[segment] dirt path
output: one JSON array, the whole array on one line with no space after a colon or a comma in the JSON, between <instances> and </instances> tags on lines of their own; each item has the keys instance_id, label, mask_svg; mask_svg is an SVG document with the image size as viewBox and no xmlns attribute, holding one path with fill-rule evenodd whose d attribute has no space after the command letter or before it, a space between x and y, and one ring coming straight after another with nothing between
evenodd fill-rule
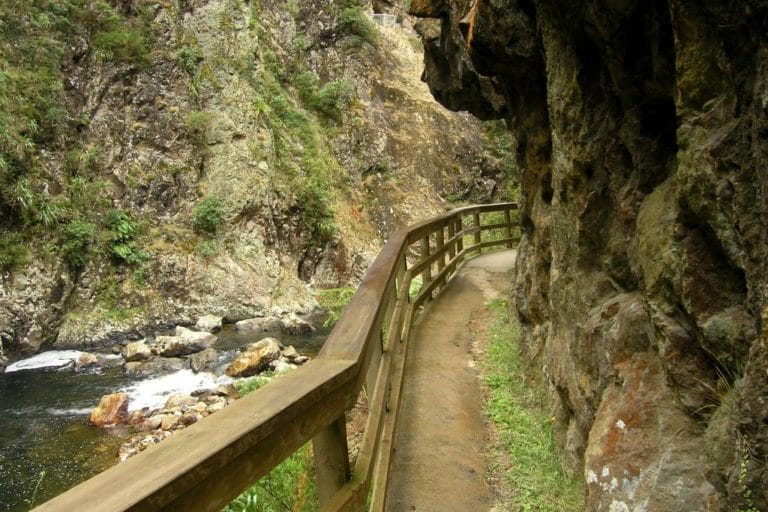
<instances>
[{"instance_id":1,"label":"dirt path","mask_svg":"<svg viewBox=\"0 0 768 512\"><path fill-rule=\"evenodd\" d=\"M471 349L473 335L468 326L473 315L488 301L501 295L510 285L509 271L514 265L515 251L505 251L478 257L465 264L450 285L427 309L412 331L399 422L397 429L387 499L387 510L394 512L412 511L469 512L487 511L491 508L491 495L486 480L486 462L483 455L488 437L483 410L483 393L479 385Z\"/></svg>"}]
</instances>

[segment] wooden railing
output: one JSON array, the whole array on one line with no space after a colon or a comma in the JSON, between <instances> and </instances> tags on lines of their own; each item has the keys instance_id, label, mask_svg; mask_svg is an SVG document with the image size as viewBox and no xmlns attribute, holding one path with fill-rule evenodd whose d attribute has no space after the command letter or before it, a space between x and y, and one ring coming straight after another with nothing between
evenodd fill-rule
<instances>
[{"instance_id":1,"label":"wooden railing","mask_svg":"<svg viewBox=\"0 0 768 512\"><path fill-rule=\"evenodd\" d=\"M316 359L187 429L39 506L35 511L218 511L309 440L313 441L318 495L323 511L351 510L383 510L385 499L388 471L403 379L403 371L411 324L422 305L436 295L466 258L490 248L510 248L516 243L518 222L513 221L514 202L461 208L395 233L382 249ZM368 399L368 416L354 468L350 468L344 413L351 409L364 388Z\"/></svg>"}]
</instances>

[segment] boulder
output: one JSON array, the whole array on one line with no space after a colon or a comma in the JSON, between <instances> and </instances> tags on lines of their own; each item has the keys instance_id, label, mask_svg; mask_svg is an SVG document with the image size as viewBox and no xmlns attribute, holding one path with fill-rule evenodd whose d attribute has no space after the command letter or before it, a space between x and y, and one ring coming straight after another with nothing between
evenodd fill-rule
<instances>
[{"instance_id":1,"label":"boulder","mask_svg":"<svg viewBox=\"0 0 768 512\"><path fill-rule=\"evenodd\" d=\"M279 341L274 338L265 338L260 341L247 347L246 351L239 355L230 365L226 370L226 374L231 377L246 377L254 375L269 368L269 364L280 357Z\"/></svg>"},{"instance_id":2,"label":"boulder","mask_svg":"<svg viewBox=\"0 0 768 512\"><path fill-rule=\"evenodd\" d=\"M165 405L165 409L171 409L178 408L181 412L185 412L191 408L199 402L198 398L182 393L173 393L167 400Z\"/></svg>"},{"instance_id":3,"label":"boulder","mask_svg":"<svg viewBox=\"0 0 768 512\"><path fill-rule=\"evenodd\" d=\"M302 365L308 362L310 360L309 356L301 355L299 356L293 360L293 363L297 365Z\"/></svg>"},{"instance_id":4,"label":"boulder","mask_svg":"<svg viewBox=\"0 0 768 512\"><path fill-rule=\"evenodd\" d=\"M210 315L206 315L199 318L195 326L199 331L203 331L211 333L220 331L222 327L223 322L223 318L220 316Z\"/></svg>"},{"instance_id":5,"label":"boulder","mask_svg":"<svg viewBox=\"0 0 768 512\"><path fill-rule=\"evenodd\" d=\"M190 368L196 373L210 368L212 364L216 362L218 358L217 351L211 348L208 348L200 352L190 355L189 360Z\"/></svg>"},{"instance_id":6,"label":"boulder","mask_svg":"<svg viewBox=\"0 0 768 512\"><path fill-rule=\"evenodd\" d=\"M178 358L157 357L147 361L127 362L123 364L123 374L131 376L149 376L159 373L179 371L185 367L185 360Z\"/></svg>"},{"instance_id":7,"label":"boulder","mask_svg":"<svg viewBox=\"0 0 768 512\"><path fill-rule=\"evenodd\" d=\"M128 417L128 394L119 392L103 396L98 405L91 413L90 418L90 422L99 427L106 428L114 426L120 423L124 423Z\"/></svg>"},{"instance_id":8,"label":"boulder","mask_svg":"<svg viewBox=\"0 0 768 512\"><path fill-rule=\"evenodd\" d=\"M286 358L291 361L295 360L300 355L292 345L282 350L282 356Z\"/></svg>"},{"instance_id":9,"label":"boulder","mask_svg":"<svg viewBox=\"0 0 768 512\"><path fill-rule=\"evenodd\" d=\"M257 318L252 318L239 321L235 324L235 329L238 331L253 332L272 332L281 330L282 326L280 319L275 317L261 317Z\"/></svg>"},{"instance_id":10,"label":"boulder","mask_svg":"<svg viewBox=\"0 0 768 512\"><path fill-rule=\"evenodd\" d=\"M175 428L179 422L181 415L169 414L163 414L158 416L161 420L160 429L166 431L171 430Z\"/></svg>"},{"instance_id":11,"label":"boulder","mask_svg":"<svg viewBox=\"0 0 768 512\"><path fill-rule=\"evenodd\" d=\"M282 320L280 328L282 332L291 335L297 335L308 334L314 331L315 329L310 323L296 316L292 316L286 319Z\"/></svg>"},{"instance_id":12,"label":"boulder","mask_svg":"<svg viewBox=\"0 0 768 512\"><path fill-rule=\"evenodd\" d=\"M99 359L95 354L83 352L75 361L75 365L74 367L75 371L80 371L88 369L92 369L99 366Z\"/></svg>"},{"instance_id":13,"label":"boulder","mask_svg":"<svg viewBox=\"0 0 768 512\"><path fill-rule=\"evenodd\" d=\"M145 340L140 340L142 341L130 342L125 346L122 352L124 358L126 362L144 361L149 359L152 357L152 353Z\"/></svg>"},{"instance_id":14,"label":"boulder","mask_svg":"<svg viewBox=\"0 0 768 512\"><path fill-rule=\"evenodd\" d=\"M194 331L181 327L176 327L176 336L156 336L155 352L164 357L174 357L193 354L212 347L218 340L217 336L210 333Z\"/></svg>"}]
</instances>

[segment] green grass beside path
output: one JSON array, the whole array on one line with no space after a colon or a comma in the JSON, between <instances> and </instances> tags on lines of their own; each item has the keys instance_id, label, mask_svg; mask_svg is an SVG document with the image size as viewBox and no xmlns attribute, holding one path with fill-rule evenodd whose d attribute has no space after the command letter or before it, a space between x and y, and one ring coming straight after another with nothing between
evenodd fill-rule
<instances>
[{"instance_id":1,"label":"green grass beside path","mask_svg":"<svg viewBox=\"0 0 768 512\"><path fill-rule=\"evenodd\" d=\"M548 414L542 394L530 377L526 375L518 350L520 334L517 320L510 317L509 304L504 300L494 300L487 305L493 320L490 330L490 338L482 365L485 382L489 390L486 412L495 425L498 435L498 440L494 449L494 463L496 472L501 474L509 493L505 493L503 510L518 512L526 511L559 512L581 511L584 507L584 495L582 482L578 479L568 477L561 468L561 456L553 438L552 421Z\"/></svg>"}]
</instances>

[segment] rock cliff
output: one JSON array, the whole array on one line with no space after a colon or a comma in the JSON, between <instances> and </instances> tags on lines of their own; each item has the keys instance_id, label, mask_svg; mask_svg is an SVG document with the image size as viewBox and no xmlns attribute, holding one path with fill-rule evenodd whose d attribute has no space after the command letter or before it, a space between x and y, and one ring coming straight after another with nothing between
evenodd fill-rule
<instances>
[{"instance_id":1,"label":"rock cliff","mask_svg":"<svg viewBox=\"0 0 768 512\"><path fill-rule=\"evenodd\" d=\"M0 133L0 348L15 354L51 347L81 347L138 336L159 323L189 324L202 314L215 313L233 321L275 310L309 313L316 305L307 286L334 287L358 280L391 230L448 207L450 200L483 200L501 194L502 155L489 148L487 131L470 115L453 113L436 104L419 78L421 55L419 38L401 28L379 29L372 22L367 2L207 0L93 2L66 0L25 4L18 9L0 2L2 81ZM429 139L428 148L415 142Z\"/></svg>"},{"instance_id":2,"label":"rock cliff","mask_svg":"<svg viewBox=\"0 0 768 512\"><path fill-rule=\"evenodd\" d=\"M768 510L768 259L768 180L765 169L768 146L768 42L765 37L768 8L764 2L592 0L412 0L410 13L425 18L418 27L425 43L425 79L436 98L451 109L468 110L483 119L505 119L516 142L515 163L521 170L521 221L524 232L512 291L523 330L522 348L549 389L567 470L585 475L588 510L688 511L693 510Z\"/></svg>"}]
</instances>

